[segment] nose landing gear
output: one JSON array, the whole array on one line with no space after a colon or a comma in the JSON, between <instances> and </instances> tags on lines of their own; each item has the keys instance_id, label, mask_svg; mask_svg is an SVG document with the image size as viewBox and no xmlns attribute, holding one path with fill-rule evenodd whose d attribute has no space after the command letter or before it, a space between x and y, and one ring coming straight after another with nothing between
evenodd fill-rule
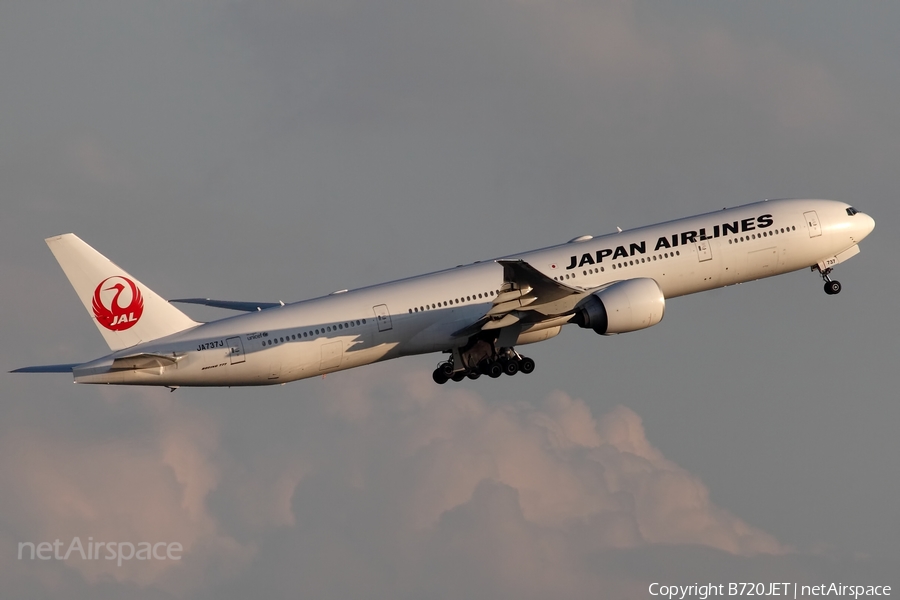
<instances>
[{"instance_id":1,"label":"nose landing gear","mask_svg":"<svg viewBox=\"0 0 900 600\"><path fill-rule=\"evenodd\" d=\"M824 287L825 294L834 295L839 294L842 289L840 282L831 279L829 276L833 270L831 267L825 268L824 270L820 267L816 266L812 268L817 269L825 282Z\"/></svg>"}]
</instances>

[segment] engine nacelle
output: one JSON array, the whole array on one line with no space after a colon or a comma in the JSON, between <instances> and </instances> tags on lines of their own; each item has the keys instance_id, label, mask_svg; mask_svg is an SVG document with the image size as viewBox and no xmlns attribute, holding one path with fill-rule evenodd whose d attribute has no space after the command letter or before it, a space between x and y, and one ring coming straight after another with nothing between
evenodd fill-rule
<instances>
[{"instance_id":1,"label":"engine nacelle","mask_svg":"<svg viewBox=\"0 0 900 600\"><path fill-rule=\"evenodd\" d=\"M608 335L644 329L660 322L664 316L665 300L663 293L656 281L650 278L637 278L616 283L591 295L580 307L581 312L576 314L574 321L584 328L590 328L599 334Z\"/></svg>"}]
</instances>

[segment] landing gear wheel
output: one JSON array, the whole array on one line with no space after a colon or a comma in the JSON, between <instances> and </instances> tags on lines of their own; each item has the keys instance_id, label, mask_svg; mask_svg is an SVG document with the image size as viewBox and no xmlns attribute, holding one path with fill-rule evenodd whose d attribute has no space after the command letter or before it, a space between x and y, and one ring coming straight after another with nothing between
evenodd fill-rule
<instances>
[{"instance_id":1,"label":"landing gear wheel","mask_svg":"<svg viewBox=\"0 0 900 600\"><path fill-rule=\"evenodd\" d=\"M516 374L519 370L519 363L515 360L507 360L501 364L503 371L506 375L512 376Z\"/></svg>"},{"instance_id":2,"label":"landing gear wheel","mask_svg":"<svg viewBox=\"0 0 900 600\"><path fill-rule=\"evenodd\" d=\"M496 362L492 362L487 366L486 371L487 375L492 378L496 378L500 377L503 373L503 369L501 365Z\"/></svg>"},{"instance_id":3,"label":"landing gear wheel","mask_svg":"<svg viewBox=\"0 0 900 600\"><path fill-rule=\"evenodd\" d=\"M441 368L436 368L432 375L434 382L441 385L447 382L448 378Z\"/></svg>"},{"instance_id":4,"label":"landing gear wheel","mask_svg":"<svg viewBox=\"0 0 900 600\"><path fill-rule=\"evenodd\" d=\"M833 270L831 267L823 269L814 265L811 269L818 268L820 274L825 282L824 287L826 294L833 295L840 293L842 286L838 281L832 280L829 276Z\"/></svg>"},{"instance_id":5,"label":"landing gear wheel","mask_svg":"<svg viewBox=\"0 0 900 600\"><path fill-rule=\"evenodd\" d=\"M478 379L481 375L479 371L475 369L470 369L472 370L467 371L466 375L469 379L474 380Z\"/></svg>"},{"instance_id":6,"label":"landing gear wheel","mask_svg":"<svg viewBox=\"0 0 900 600\"><path fill-rule=\"evenodd\" d=\"M519 370L525 374L529 374L533 372L535 368L535 361L528 357L523 357L519 363Z\"/></svg>"},{"instance_id":7,"label":"landing gear wheel","mask_svg":"<svg viewBox=\"0 0 900 600\"><path fill-rule=\"evenodd\" d=\"M438 370L441 370L445 376L449 379L453 374L454 370L454 366L449 362L445 362L439 365Z\"/></svg>"},{"instance_id":8,"label":"landing gear wheel","mask_svg":"<svg viewBox=\"0 0 900 600\"><path fill-rule=\"evenodd\" d=\"M466 376L466 372L464 371L456 371L451 377L451 379L455 382L459 382L463 380Z\"/></svg>"}]
</instances>

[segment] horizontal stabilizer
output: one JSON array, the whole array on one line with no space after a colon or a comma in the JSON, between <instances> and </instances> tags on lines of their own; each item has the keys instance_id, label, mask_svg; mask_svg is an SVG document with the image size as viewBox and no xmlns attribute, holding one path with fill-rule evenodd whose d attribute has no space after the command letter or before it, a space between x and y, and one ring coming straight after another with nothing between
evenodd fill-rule
<instances>
[{"instance_id":1,"label":"horizontal stabilizer","mask_svg":"<svg viewBox=\"0 0 900 600\"><path fill-rule=\"evenodd\" d=\"M216 300L208 298L186 298L184 299L173 299L169 302L195 304L241 311L254 312L285 305L283 302L244 302L238 301Z\"/></svg>"},{"instance_id":2,"label":"horizontal stabilizer","mask_svg":"<svg viewBox=\"0 0 900 600\"><path fill-rule=\"evenodd\" d=\"M72 364L43 365L37 366L24 367L10 371L10 373L72 373L74 368L80 365L82 363L76 363Z\"/></svg>"},{"instance_id":3,"label":"horizontal stabilizer","mask_svg":"<svg viewBox=\"0 0 900 600\"><path fill-rule=\"evenodd\" d=\"M181 357L176 357L156 354L142 353L130 356L116 358L109 369L110 371L156 369L174 365Z\"/></svg>"}]
</instances>

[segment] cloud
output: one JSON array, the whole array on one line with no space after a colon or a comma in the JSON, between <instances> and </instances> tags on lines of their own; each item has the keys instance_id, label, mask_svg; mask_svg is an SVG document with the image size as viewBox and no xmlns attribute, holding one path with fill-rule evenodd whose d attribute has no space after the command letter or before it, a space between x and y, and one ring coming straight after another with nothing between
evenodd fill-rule
<instances>
[{"instance_id":1,"label":"cloud","mask_svg":"<svg viewBox=\"0 0 900 600\"><path fill-rule=\"evenodd\" d=\"M243 597L253 592L267 597L502 598L580 598L605 588L610 598L643 595L648 580L668 572L660 566L668 552L679 553L684 571L700 575L712 560L730 572L812 575L824 571L767 534L713 503L702 481L664 456L648 440L639 416L624 405L598 416L582 401L557 390L536 403L503 397L503 387L489 399L464 386L434 386L424 370L401 375L384 365L294 384L285 397L275 391L223 393L207 404L196 391L100 390L102 401L85 405L89 413L66 428L36 426L34 417L8 424L0 440L0 482L8 492L0 502L6 528L0 538L10 547L23 540L83 539L180 541L185 549L182 563L131 562L120 568L101 561L55 564L5 560L16 587L30 593L66 588L76 597L152 596L160 590L175 597ZM111 412L127 427L95 426Z\"/></svg>"},{"instance_id":2,"label":"cloud","mask_svg":"<svg viewBox=\"0 0 900 600\"><path fill-rule=\"evenodd\" d=\"M584 597L603 587L615 598L644 593L643 579L596 563L606 553L654 547L703 548L737 557L782 556L788 549L771 536L712 504L707 488L697 478L664 457L647 439L639 416L623 405L597 418L586 403L558 391L536 404L496 396L488 400L464 387L433 386L426 372L416 371L399 376L385 368L380 377L364 370L329 377L316 396L299 400L307 406L296 418L294 449L273 459L285 468L295 459L305 465L290 498L290 525L272 528L256 538L260 551L253 564L229 590L278 594L283 589L312 591L316 597L505 598ZM278 479L274 474L265 477L271 490ZM213 495L234 494L223 486ZM231 481L233 487L245 487L248 482Z\"/></svg>"},{"instance_id":3,"label":"cloud","mask_svg":"<svg viewBox=\"0 0 900 600\"><path fill-rule=\"evenodd\" d=\"M73 429L69 436L28 426L10 428L0 441L0 479L8 492L0 507L7 523L12 523L18 542L63 542L63 553L75 536L86 546L90 542L179 542L185 551L183 561L128 561L119 568L114 560L82 560L74 555L65 565L79 573L88 584L112 581L142 586L155 584L181 593L200 584L206 571L245 564L252 557L253 547L242 547L222 531L206 506L207 495L220 478L214 455L218 446L217 431L209 416L179 405L174 399L149 397L146 391L132 390L129 394L108 393L107 411L117 402L135 403L128 411L139 418L141 427L101 433ZM40 572L54 577L52 565Z\"/></svg>"},{"instance_id":4,"label":"cloud","mask_svg":"<svg viewBox=\"0 0 900 600\"><path fill-rule=\"evenodd\" d=\"M334 402L329 408L337 418L350 425L359 455L344 453L329 460L354 461L372 453L388 438L395 446L389 453L408 473L409 497L396 499L407 503L412 526L419 531L433 527L446 513L470 501L482 482L495 482L514 490L524 519L542 527L565 528L593 521L609 532L597 541L606 547L632 547L654 543L677 543L706 545L739 555L782 553L786 550L774 537L752 527L712 504L707 488L697 478L664 457L647 439L639 416L622 405L596 420L585 402L556 391L537 406L515 401L492 403L466 391L422 388L428 374L416 373L404 378L404 387L392 391L396 398L377 401L365 399L359 388L348 388L347 399ZM361 419L347 415L346 404L367 405L368 417ZM385 413L396 415L396 420L381 417Z\"/></svg>"}]
</instances>

